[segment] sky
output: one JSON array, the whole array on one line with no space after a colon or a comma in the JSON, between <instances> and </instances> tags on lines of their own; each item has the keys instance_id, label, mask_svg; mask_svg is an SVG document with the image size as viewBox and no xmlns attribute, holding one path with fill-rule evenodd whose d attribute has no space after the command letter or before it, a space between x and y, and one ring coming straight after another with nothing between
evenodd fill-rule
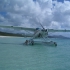
<instances>
[{"instance_id":1,"label":"sky","mask_svg":"<svg viewBox=\"0 0 70 70\"><path fill-rule=\"evenodd\" d=\"M57 29L70 29L70 0L0 0L0 25L7 25L18 26L34 28L39 28L41 27L39 23L40 22L45 28L49 28L50 30L50 28ZM2 30L4 30L3 28Z\"/></svg>"}]
</instances>

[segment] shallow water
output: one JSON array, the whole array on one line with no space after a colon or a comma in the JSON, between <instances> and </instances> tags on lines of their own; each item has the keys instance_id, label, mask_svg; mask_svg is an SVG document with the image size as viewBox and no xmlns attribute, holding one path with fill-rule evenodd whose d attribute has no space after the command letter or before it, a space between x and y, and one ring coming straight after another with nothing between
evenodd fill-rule
<instances>
[{"instance_id":1,"label":"shallow water","mask_svg":"<svg viewBox=\"0 0 70 70\"><path fill-rule=\"evenodd\" d=\"M25 38L15 37L3 37L5 38L1 37L3 38L0 37L0 70L70 70L70 55L69 57L70 53L69 55L70 51L70 39L60 39L56 38L54 39L50 39L48 40L52 40L56 42L57 42L58 46L57 44L57 47L53 46L51 46L40 44L42 45L27 46L23 45L23 43L25 40Z\"/></svg>"}]
</instances>

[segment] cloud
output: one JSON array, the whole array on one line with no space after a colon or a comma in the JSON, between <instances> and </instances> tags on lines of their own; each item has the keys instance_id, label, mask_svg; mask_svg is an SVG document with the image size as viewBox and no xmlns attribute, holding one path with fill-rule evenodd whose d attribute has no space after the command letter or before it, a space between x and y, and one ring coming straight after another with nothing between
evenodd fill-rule
<instances>
[{"instance_id":1,"label":"cloud","mask_svg":"<svg viewBox=\"0 0 70 70\"><path fill-rule=\"evenodd\" d=\"M41 27L39 23L40 21L44 27L47 28L55 28L53 29L59 28L57 29L62 28L70 28L70 2L68 1L66 1L62 2L64 3L50 0L36 0L35 2L32 0L0 0L0 12L5 12L5 14L0 13L0 24L3 25L11 25L16 26L31 27Z\"/></svg>"},{"instance_id":2,"label":"cloud","mask_svg":"<svg viewBox=\"0 0 70 70\"><path fill-rule=\"evenodd\" d=\"M59 22L58 23L61 27L62 28L69 28L70 26L70 2L68 1L64 1L64 3L58 2L57 1L55 8L54 6L53 15L53 21Z\"/></svg>"}]
</instances>

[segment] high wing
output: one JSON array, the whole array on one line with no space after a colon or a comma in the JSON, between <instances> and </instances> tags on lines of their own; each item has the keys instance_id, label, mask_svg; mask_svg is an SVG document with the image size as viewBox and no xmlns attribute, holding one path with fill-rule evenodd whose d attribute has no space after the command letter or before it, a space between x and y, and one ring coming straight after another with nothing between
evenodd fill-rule
<instances>
[{"instance_id":1,"label":"high wing","mask_svg":"<svg viewBox=\"0 0 70 70\"><path fill-rule=\"evenodd\" d=\"M65 30L67 29L63 30L58 30L52 29L48 29L48 32L70 32L70 30Z\"/></svg>"},{"instance_id":2,"label":"high wing","mask_svg":"<svg viewBox=\"0 0 70 70\"><path fill-rule=\"evenodd\" d=\"M1 26L0 24L0 27L5 28L10 28L14 29L23 30L34 31L37 29L35 28L28 28L24 27L12 26ZM70 32L70 30L65 30L67 29L61 30L49 29L47 29L49 33L50 32Z\"/></svg>"},{"instance_id":3,"label":"high wing","mask_svg":"<svg viewBox=\"0 0 70 70\"><path fill-rule=\"evenodd\" d=\"M15 26L1 26L0 24L0 27L5 28L11 28L15 29L22 30L34 31L37 29L33 28L28 28Z\"/></svg>"},{"instance_id":4,"label":"high wing","mask_svg":"<svg viewBox=\"0 0 70 70\"><path fill-rule=\"evenodd\" d=\"M21 37L33 37L29 35L27 35L23 34L25 35L21 34L17 33L18 34L12 33L4 32L0 31L0 36L10 36Z\"/></svg>"}]
</instances>

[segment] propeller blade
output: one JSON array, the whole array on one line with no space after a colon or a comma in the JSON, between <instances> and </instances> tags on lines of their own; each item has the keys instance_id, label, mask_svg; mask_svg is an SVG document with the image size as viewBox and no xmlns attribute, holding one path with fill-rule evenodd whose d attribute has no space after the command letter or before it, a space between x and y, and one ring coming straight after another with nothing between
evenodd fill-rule
<instances>
[{"instance_id":1,"label":"propeller blade","mask_svg":"<svg viewBox=\"0 0 70 70\"><path fill-rule=\"evenodd\" d=\"M40 24L40 20L39 23L43 29L45 29L41 23Z\"/></svg>"},{"instance_id":2,"label":"propeller blade","mask_svg":"<svg viewBox=\"0 0 70 70\"><path fill-rule=\"evenodd\" d=\"M41 27L45 30L44 26L42 25L39 19L36 20L38 20L38 24L42 26Z\"/></svg>"}]
</instances>

